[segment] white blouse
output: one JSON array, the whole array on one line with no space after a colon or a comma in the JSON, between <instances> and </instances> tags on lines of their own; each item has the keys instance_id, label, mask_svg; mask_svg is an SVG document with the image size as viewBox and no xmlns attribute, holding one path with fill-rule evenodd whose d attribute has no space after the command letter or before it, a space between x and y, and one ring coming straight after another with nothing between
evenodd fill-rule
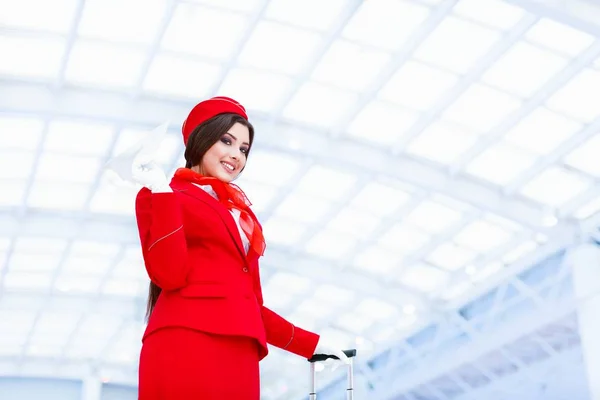
<instances>
[{"instance_id":1,"label":"white blouse","mask_svg":"<svg viewBox=\"0 0 600 400\"><path fill-rule=\"evenodd\" d=\"M230 211L232 215L238 229L243 245L245 252L248 253L249 247L249 240L246 235L243 231L240 224L240 211L234 208L233 207ZM193 183L198 187L202 189L218 201L218 197L216 193L210 185L200 185Z\"/></svg>"}]
</instances>

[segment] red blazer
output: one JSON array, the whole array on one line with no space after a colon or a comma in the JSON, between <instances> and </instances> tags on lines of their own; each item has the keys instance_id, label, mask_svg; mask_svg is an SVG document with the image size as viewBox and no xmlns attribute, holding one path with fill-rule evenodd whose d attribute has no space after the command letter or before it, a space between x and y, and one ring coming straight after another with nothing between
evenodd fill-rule
<instances>
[{"instance_id":1,"label":"red blazer","mask_svg":"<svg viewBox=\"0 0 600 400\"><path fill-rule=\"evenodd\" d=\"M264 358L268 354L267 343L307 358L313 355L319 336L295 326L263 305L258 259L258 255L251 250L245 254L237 225L228 209L202 189L186 181L174 178L170 185L174 193L153 193L145 188L140 190L136 199L136 214L145 265L150 279L163 290L150 317L144 338L159 328L171 326L185 327L216 334L245 336L255 338L259 344L259 359Z\"/></svg>"}]
</instances>

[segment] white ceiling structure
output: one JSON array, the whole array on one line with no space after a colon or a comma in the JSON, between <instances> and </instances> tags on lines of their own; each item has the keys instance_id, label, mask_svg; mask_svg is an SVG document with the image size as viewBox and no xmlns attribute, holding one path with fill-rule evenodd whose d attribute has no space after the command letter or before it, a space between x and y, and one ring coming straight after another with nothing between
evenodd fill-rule
<instances>
[{"instance_id":1,"label":"white ceiling structure","mask_svg":"<svg viewBox=\"0 0 600 400\"><path fill-rule=\"evenodd\" d=\"M571 294L563 287L570 274L562 268L543 267L537 279L523 277L532 265L546 260L595 228L600 207L600 108L600 8L590 1L510 0L225 0L19 0L0 0L0 319L8 329L0 329L0 375L76 377L92 374L105 381L135 385L148 279L142 264L133 212L134 188L119 183L103 168L107 161L168 119L171 132L161 146L160 161L168 172L182 165L181 121L194 103L215 94L233 96L245 105L257 130L255 146L239 184L249 196L265 227L269 247L261 266L266 303L298 325L336 338L339 344L360 349L360 375L368 381L370 399L434 400L459 399L562 399L559 391L582 386L574 371L562 386L556 384L557 368L569 361L582 368L573 301L562 301L564 312L549 319L544 311ZM307 389L303 360L275 349L262 365L264 399L300 399ZM437 326L435 345L408 340L428 326ZM488 304L493 304L472 320L461 313L467 305ZM509 311L520 302L530 305L524 324ZM464 335L474 346L463 360L455 354ZM506 333L504 338L480 334L490 329ZM338 376L323 374L332 391ZM436 353L436 369L426 362Z\"/></svg>"}]
</instances>

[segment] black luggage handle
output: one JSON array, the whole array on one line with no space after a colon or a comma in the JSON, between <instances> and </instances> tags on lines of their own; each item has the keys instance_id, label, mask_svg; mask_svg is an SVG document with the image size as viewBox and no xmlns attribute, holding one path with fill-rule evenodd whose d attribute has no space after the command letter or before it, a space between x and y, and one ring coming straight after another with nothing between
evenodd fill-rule
<instances>
[{"instance_id":1,"label":"black luggage handle","mask_svg":"<svg viewBox=\"0 0 600 400\"><path fill-rule=\"evenodd\" d=\"M331 354L314 354L308 361L311 363L319 362L324 361L328 359L340 359L336 356ZM348 357L350 358L355 357L357 353L356 349L350 349L346 350L343 350L344 354Z\"/></svg>"}]
</instances>

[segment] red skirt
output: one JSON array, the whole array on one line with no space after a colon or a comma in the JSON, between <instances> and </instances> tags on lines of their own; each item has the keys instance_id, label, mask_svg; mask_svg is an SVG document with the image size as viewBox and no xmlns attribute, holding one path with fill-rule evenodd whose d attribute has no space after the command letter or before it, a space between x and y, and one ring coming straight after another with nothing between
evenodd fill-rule
<instances>
[{"instance_id":1,"label":"red skirt","mask_svg":"<svg viewBox=\"0 0 600 400\"><path fill-rule=\"evenodd\" d=\"M258 345L253 338L209 334L185 328L163 328L153 333L144 340L140 356L139 379L139 400L181 400L192 399L215 400L233 399L240 400L259 400L260 396Z\"/></svg>"}]
</instances>

